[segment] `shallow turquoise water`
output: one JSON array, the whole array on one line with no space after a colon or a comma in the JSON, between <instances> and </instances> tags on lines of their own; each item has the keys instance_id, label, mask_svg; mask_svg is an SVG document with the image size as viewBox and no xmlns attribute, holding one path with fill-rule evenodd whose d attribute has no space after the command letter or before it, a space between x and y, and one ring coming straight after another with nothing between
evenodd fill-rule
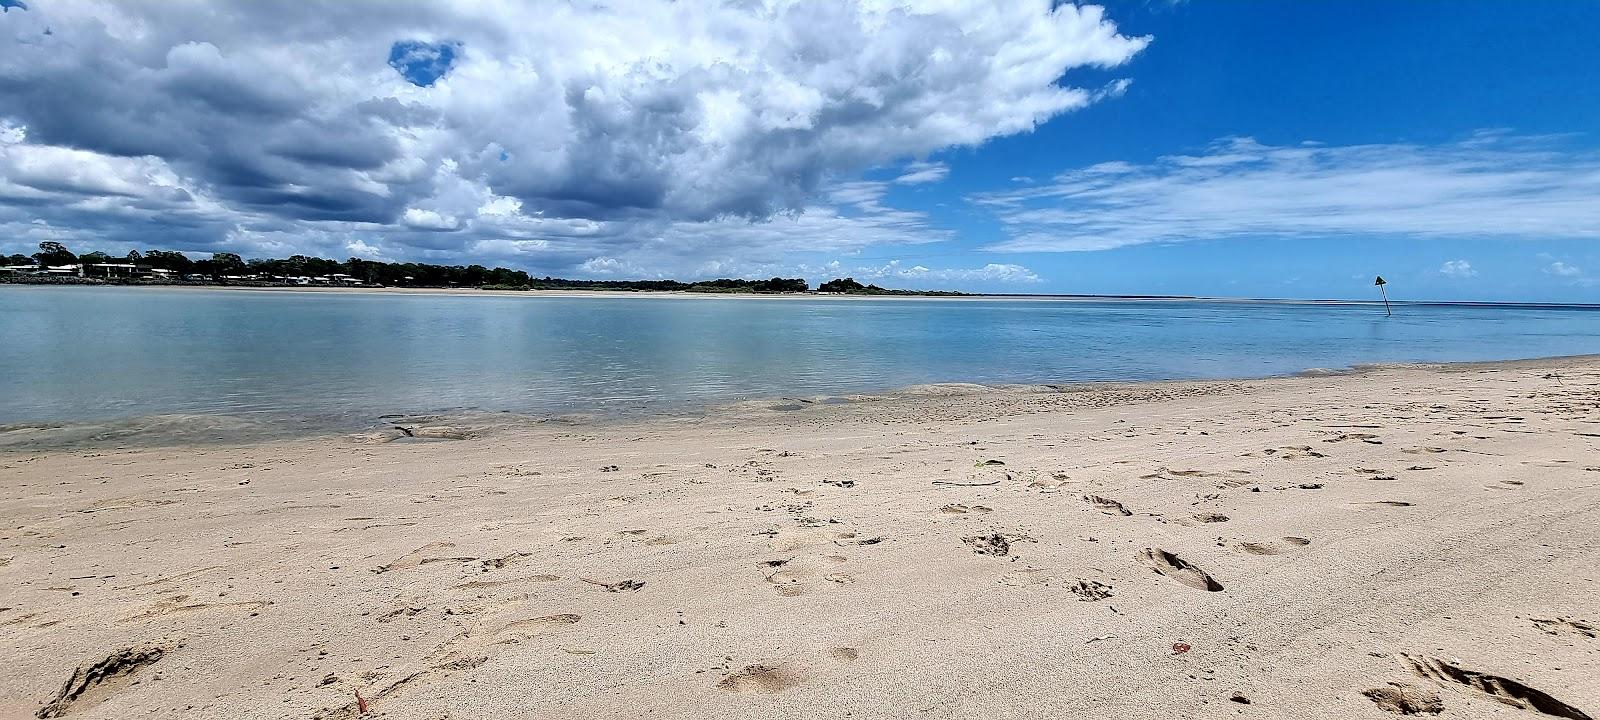
<instances>
[{"instance_id":1,"label":"shallow turquoise water","mask_svg":"<svg viewBox=\"0 0 1600 720\"><path fill-rule=\"evenodd\" d=\"M174 413L275 415L363 421L386 413L415 413L467 408L535 413L669 411L746 398L875 391L928 382L1062 382L1262 376L1370 362L1490 360L1600 352L1600 310L1509 307L1398 306L1395 318L1384 318L1381 307L1258 303L958 300L682 299L342 294L117 288L0 286L0 423L113 418Z\"/></svg>"}]
</instances>

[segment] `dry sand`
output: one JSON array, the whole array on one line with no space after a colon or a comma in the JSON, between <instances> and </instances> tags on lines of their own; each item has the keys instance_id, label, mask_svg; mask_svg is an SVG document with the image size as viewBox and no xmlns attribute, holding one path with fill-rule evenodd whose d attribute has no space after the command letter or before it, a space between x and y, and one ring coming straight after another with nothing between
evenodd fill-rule
<instances>
[{"instance_id":1,"label":"dry sand","mask_svg":"<svg viewBox=\"0 0 1600 720\"><path fill-rule=\"evenodd\" d=\"M0 453L0 716L30 717L42 710L80 718L354 718L362 711L383 718L1382 718L1401 710L1450 718L1600 716L1600 357L1465 366L1390 368L1337 377L1053 388L932 387L845 404L751 404L695 420L408 430L438 439L385 442L401 432L248 445Z\"/></svg>"}]
</instances>

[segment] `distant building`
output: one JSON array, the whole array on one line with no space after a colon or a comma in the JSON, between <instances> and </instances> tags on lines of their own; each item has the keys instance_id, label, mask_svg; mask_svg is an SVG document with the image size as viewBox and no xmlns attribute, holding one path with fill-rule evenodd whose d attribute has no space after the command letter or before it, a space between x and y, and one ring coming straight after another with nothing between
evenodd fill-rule
<instances>
[{"instance_id":1,"label":"distant building","mask_svg":"<svg viewBox=\"0 0 1600 720\"><path fill-rule=\"evenodd\" d=\"M142 266L130 263L93 263L82 266L84 271L80 274L87 277L124 278L131 278L147 276L151 273L149 266Z\"/></svg>"}]
</instances>

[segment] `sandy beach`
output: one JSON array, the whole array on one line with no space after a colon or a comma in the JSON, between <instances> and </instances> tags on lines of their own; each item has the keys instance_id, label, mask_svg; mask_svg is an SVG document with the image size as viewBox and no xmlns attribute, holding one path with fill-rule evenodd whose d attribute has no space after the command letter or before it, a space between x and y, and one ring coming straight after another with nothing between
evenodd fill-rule
<instances>
[{"instance_id":1,"label":"sandy beach","mask_svg":"<svg viewBox=\"0 0 1600 720\"><path fill-rule=\"evenodd\" d=\"M1445 718L1600 717L1600 360L1600 356L1491 364L1378 368L1347 375L1236 381L1042 387L932 386L838 403L755 402L688 419L491 424L427 418L370 434L246 444L0 452L0 649L6 658L0 717L381 718L1382 718L1404 713Z\"/></svg>"}]
</instances>

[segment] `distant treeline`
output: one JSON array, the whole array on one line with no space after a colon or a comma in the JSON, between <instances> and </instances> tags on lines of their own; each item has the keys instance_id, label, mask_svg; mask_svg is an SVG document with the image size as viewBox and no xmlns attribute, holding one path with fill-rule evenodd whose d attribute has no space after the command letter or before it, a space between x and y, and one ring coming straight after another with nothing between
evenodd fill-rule
<instances>
[{"instance_id":1,"label":"distant treeline","mask_svg":"<svg viewBox=\"0 0 1600 720\"><path fill-rule=\"evenodd\" d=\"M835 279L821 284L818 288L818 292L848 294L871 295L921 295L944 296L957 296L967 294L954 291L919 291L888 289L872 284L863 285L852 278Z\"/></svg>"},{"instance_id":2,"label":"distant treeline","mask_svg":"<svg viewBox=\"0 0 1600 720\"><path fill-rule=\"evenodd\" d=\"M391 263L353 258L343 261L300 255L279 259L245 259L234 253L212 253L210 258L195 260L179 252L159 250L133 251L122 257L96 251L79 256L58 242L43 242L36 254L0 256L0 265L54 267L81 264L121 263L134 265L143 269L169 271L181 280L283 284L298 280L340 277L366 285L410 287L473 287L508 290L585 290L792 293L809 291L806 279L776 277L764 280L722 279L686 283L674 280L578 280L549 277L536 278L521 270L477 265L439 265L420 263ZM927 293L886 289L845 278L828 281L818 288L823 292L855 294L925 294L956 295L961 293Z\"/></svg>"},{"instance_id":3,"label":"distant treeline","mask_svg":"<svg viewBox=\"0 0 1600 720\"><path fill-rule=\"evenodd\" d=\"M805 292L809 290L808 282L801 278L788 279L775 277L767 280L721 279L688 283L672 280L577 280L548 277L523 280L517 283L484 285L485 289L542 290L601 290L719 292L753 292L768 293Z\"/></svg>"}]
</instances>

